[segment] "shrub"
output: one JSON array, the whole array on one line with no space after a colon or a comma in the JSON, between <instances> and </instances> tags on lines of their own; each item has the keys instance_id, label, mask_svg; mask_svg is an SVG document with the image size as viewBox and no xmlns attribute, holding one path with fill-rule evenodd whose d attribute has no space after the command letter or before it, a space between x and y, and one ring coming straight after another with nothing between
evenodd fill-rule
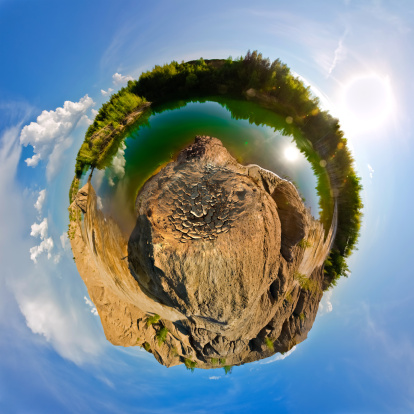
<instances>
[{"instance_id":1,"label":"shrub","mask_svg":"<svg viewBox=\"0 0 414 414\"><path fill-rule=\"evenodd\" d=\"M211 358L210 360L212 365L218 365L219 361L218 358Z\"/></svg>"},{"instance_id":2,"label":"shrub","mask_svg":"<svg viewBox=\"0 0 414 414\"><path fill-rule=\"evenodd\" d=\"M229 365L225 365L223 368L225 372L225 375L233 373L232 372L233 367Z\"/></svg>"},{"instance_id":3,"label":"shrub","mask_svg":"<svg viewBox=\"0 0 414 414\"><path fill-rule=\"evenodd\" d=\"M303 321L305 320L305 316L304 313L300 313L299 318L302 322Z\"/></svg>"},{"instance_id":4,"label":"shrub","mask_svg":"<svg viewBox=\"0 0 414 414\"><path fill-rule=\"evenodd\" d=\"M184 364L187 370L191 370L189 371L194 372L195 367L196 369L197 362L195 361L193 361L187 358L184 359Z\"/></svg>"},{"instance_id":5,"label":"shrub","mask_svg":"<svg viewBox=\"0 0 414 414\"><path fill-rule=\"evenodd\" d=\"M156 337L158 341L158 345L161 346L165 341L167 337L168 333L168 329L164 326L157 332Z\"/></svg>"},{"instance_id":6,"label":"shrub","mask_svg":"<svg viewBox=\"0 0 414 414\"><path fill-rule=\"evenodd\" d=\"M143 347L147 352L150 352L151 351L151 347L149 343L148 342L144 342Z\"/></svg>"},{"instance_id":7,"label":"shrub","mask_svg":"<svg viewBox=\"0 0 414 414\"><path fill-rule=\"evenodd\" d=\"M264 340L267 347L267 348L273 352L274 350L274 344L271 338L266 337Z\"/></svg>"},{"instance_id":8,"label":"shrub","mask_svg":"<svg viewBox=\"0 0 414 414\"><path fill-rule=\"evenodd\" d=\"M319 292L321 292L321 288L319 286L318 282L315 281L309 278L305 275L298 272L294 272L294 278L298 281L302 289L311 293L311 294L315 294Z\"/></svg>"},{"instance_id":9,"label":"shrub","mask_svg":"<svg viewBox=\"0 0 414 414\"><path fill-rule=\"evenodd\" d=\"M159 319L160 321L160 316L158 314L154 314L154 315L148 318L146 322L147 327L151 326L153 324L158 323Z\"/></svg>"}]
</instances>

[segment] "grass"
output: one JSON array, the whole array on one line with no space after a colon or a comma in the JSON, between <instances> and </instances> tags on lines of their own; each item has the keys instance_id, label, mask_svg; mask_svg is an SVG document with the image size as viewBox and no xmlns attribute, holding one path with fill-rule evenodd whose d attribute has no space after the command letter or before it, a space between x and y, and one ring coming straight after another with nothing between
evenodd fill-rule
<instances>
[{"instance_id":1,"label":"grass","mask_svg":"<svg viewBox=\"0 0 414 414\"><path fill-rule=\"evenodd\" d=\"M299 318L302 322L303 321L305 320L305 316L304 313L300 313Z\"/></svg>"},{"instance_id":2,"label":"grass","mask_svg":"<svg viewBox=\"0 0 414 414\"><path fill-rule=\"evenodd\" d=\"M289 292L287 293L285 298L287 302L292 303L293 301L292 292Z\"/></svg>"},{"instance_id":3,"label":"grass","mask_svg":"<svg viewBox=\"0 0 414 414\"><path fill-rule=\"evenodd\" d=\"M195 367L196 369L197 362L195 361L193 361L187 358L184 359L184 364L187 370L191 370L189 371L194 372Z\"/></svg>"},{"instance_id":4,"label":"grass","mask_svg":"<svg viewBox=\"0 0 414 414\"><path fill-rule=\"evenodd\" d=\"M144 342L143 347L147 352L150 352L151 351L151 347L149 343L148 342Z\"/></svg>"},{"instance_id":5,"label":"grass","mask_svg":"<svg viewBox=\"0 0 414 414\"><path fill-rule=\"evenodd\" d=\"M302 248L307 248L312 247L312 245L307 239L303 239L299 241L298 246Z\"/></svg>"},{"instance_id":6,"label":"grass","mask_svg":"<svg viewBox=\"0 0 414 414\"><path fill-rule=\"evenodd\" d=\"M161 346L165 341L167 337L168 333L168 329L164 326L156 333L157 342L158 340L158 345Z\"/></svg>"},{"instance_id":7,"label":"grass","mask_svg":"<svg viewBox=\"0 0 414 414\"><path fill-rule=\"evenodd\" d=\"M267 348L273 352L274 350L274 345L272 339L268 337L267 336L264 340L267 347Z\"/></svg>"},{"instance_id":8,"label":"grass","mask_svg":"<svg viewBox=\"0 0 414 414\"><path fill-rule=\"evenodd\" d=\"M211 358L210 360L212 365L218 365L219 361L219 359L217 358Z\"/></svg>"},{"instance_id":9,"label":"grass","mask_svg":"<svg viewBox=\"0 0 414 414\"><path fill-rule=\"evenodd\" d=\"M158 323L158 322L160 319L160 315L156 314L152 315L154 316L149 317L146 321L146 323L147 327L151 326L153 324Z\"/></svg>"},{"instance_id":10,"label":"grass","mask_svg":"<svg viewBox=\"0 0 414 414\"><path fill-rule=\"evenodd\" d=\"M220 361L220 365L224 365L226 363L226 359L224 358L220 358L219 363Z\"/></svg>"},{"instance_id":11,"label":"grass","mask_svg":"<svg viewBox=\"0 0 414 414\"><path fill-rule=\"evenodd\" d=\"M294 272L294 278L298 281L302 289L309 292L309 293L314 294L318 293L322 291L318 283L318 282L315 281L309 278L305 275L298 272Z\"/></svg>"}]
</instances>

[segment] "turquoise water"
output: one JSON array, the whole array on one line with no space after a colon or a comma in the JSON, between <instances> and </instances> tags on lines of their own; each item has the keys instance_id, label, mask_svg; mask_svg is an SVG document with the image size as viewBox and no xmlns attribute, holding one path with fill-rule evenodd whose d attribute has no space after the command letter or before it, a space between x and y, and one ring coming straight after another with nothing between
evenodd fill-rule
<instances>
[{"instance_id":1,"label":"turquoise water","mask_svg":"<svg viewBox=\"0 0 414 414\"><path fill-rule=\"evenodd\" d=\"M192 142L196 135L209 135L219 138L234 157L242 164L257 164L283 177L294 181L314 216L318 217L318 197L316 193L316 178L309 163L300 152L294 161L287 158L284 153L288 147L297 148L290 133L295 133L285 119L250 102L227 99L219 99L220 103L210 100L203 102L175 102L161 108L155 108L145 124L138 122L128 135L114 160L113 165L105 170L94 173L93 184L102 201L104 211L112 215L129 234L135 224L134 204L137 193L146 180L160 167L174 158L180 150ZM235 119L240 118L253 118L260 126L250 122L246 119Z\"/></svg>"}]
</instances>

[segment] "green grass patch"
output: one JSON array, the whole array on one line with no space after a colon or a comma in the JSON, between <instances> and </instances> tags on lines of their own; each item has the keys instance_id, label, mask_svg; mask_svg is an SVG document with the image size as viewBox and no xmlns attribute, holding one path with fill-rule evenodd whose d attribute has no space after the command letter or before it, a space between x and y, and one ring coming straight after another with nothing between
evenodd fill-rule
<instances>
[{"instance_id":1,"label":"green grass patch","mask_svg":"<svg viewBox=\"0 0 414 414\"><path fill-rule=\"evenodd\" d=\"M294 279L298 281L302 289L311 293L311 294L315 294L322 291L317 282L309 278L305 275L295 271L294 275Z\"/></svg>"},{"instance_id":2,"label":"green grass patch","mask_svg":"<svg viewBox=\"0 0 414 414\"><path fill-rule=\"evenodd\" d=\"M158 342L158 345L161 346L165 341L167 337L168 333L168 329L164 326L156 333L156 338Z\"/></svg>"},{"instance_id":3,"label":"green grass patch","mask_svg":"<svg viewBox=\"0 0 414 414\"><path fill-rule=\"evenodd\" d=\"M272 339L268 337L267 336L264 340L267 347L267 348L273 352L274 350L274 344Z\"/></svg>"},{"instance_id":4,"label":"green grass patch","mask_svg":"<svg viewBox=\"0 0 414 414\"><path fill-rule=\"evenodd\" d=\"M192 361L191 359L185 358L184 360L184 364L187 370L189 370L193 373L196 367L197 363L196 361Z\"/></svg>"},{"instance_id":5,"label":"green grass patch","mask_svg":"<svg viewBox=\"0 0 414 414\"><path fill-rule=\"evenodd\" d=\"M155 314L152 316L147 318L146 323L147 327L152 326L150 325L154 324L158 323L160 319L160 315L156 314Z\"/></svg>"},{"instance_id":6,"label":"green grass patch","mask_svg":"<svg viewBox=\"0 0 414 414\"><path fill-rule=\"evenodd\" d=\"M227 365L223 366L223 367L225 374L225 375L233 373L232 372L233 366L229 365Z\"/></svg>"}]
</instances>

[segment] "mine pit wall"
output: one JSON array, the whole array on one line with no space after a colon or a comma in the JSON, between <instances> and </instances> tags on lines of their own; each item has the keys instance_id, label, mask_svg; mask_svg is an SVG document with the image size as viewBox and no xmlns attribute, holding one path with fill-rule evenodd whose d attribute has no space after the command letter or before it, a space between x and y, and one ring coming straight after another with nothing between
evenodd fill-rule
<instances>
[{"instance_id":1,"label":"mine pit wall","mask_svg":"<svg viewBox=\"0 0 414 414\"><path fill-rule=\"evenodd\" d=\"M207 355L201 355L197 342L204 336L203 330L192 329L191 336L189 330L192 326L184 315L151 299L143 292L130 272L127 259L121 260L127 256L127 242L115 222L109 218L105 218L102 212L97 209L96 195L89 181L80 191L71 208L84 213L84 222L72 222L71 227L75 230L71 243L79 272L87 287L89 295L97 308L106 337L114 345L129 346L149 344L150 350L158 361L167 366L179 365L186 358L196 361L199 368L213 368L207 356L216 357L216 352L203 348ZM308 275L321 286L323 278L323 263L334 239L336 224L336 205L335 216L326 240L324 240L324 230L320 223L312 219L312 223L305 237L313 245L305 249L295 246L295 254L301 262L286 263L283 276L278 289L279 297L278 304L283 303L282 307L268 322L255 339L247 340L240 340L226 345L224 337L217 337L215 344L217 351L221 348L226 356L226 365L235 365L267 357L277 352L284 352L305 339L314 321L322 294L321 290L314 294L303 290L295 282L288 301L284 296L292 287L291 275L292 269L297 268L299 272ZM166 341L161 345L157 343L156 334L161 325L147 326L145 322L151 312L161 315L162 325L168 327L169 333ZM274 351L267 348L264 341L266 337L273 339ZM185 329L180 329L174 322L182 321ZM272 183L265 184L271 189ZM298 249L303 250L298 255ZM114 253L108 255L108 250Z\"/></svg>"}]
</instances>

